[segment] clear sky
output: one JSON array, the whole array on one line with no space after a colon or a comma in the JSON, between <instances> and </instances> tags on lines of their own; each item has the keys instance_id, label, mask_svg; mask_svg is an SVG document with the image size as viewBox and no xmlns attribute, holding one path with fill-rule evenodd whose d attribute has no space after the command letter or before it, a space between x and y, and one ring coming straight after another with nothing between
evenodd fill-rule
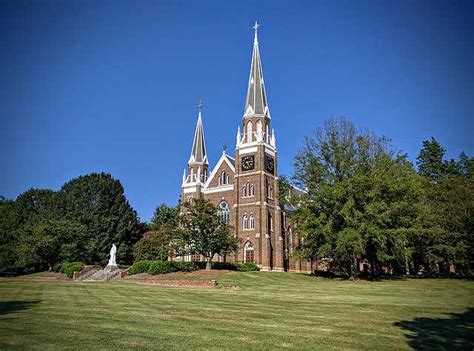
<instances>
[{"instance_id":1,"label":"clear sky","mask_svg":"<svg viewBox=\"0 0 474 351\"><path fill-rule=\"evenodd\" d=\"M409 154L411 160L415 160L423 140L435 136L447 150L448 157L457 157L462 150L473 156L474 98L474 1L146 1L17 1L2 0L0 6L0 194L11 199L31 187L59 189L63 183L81 174L105 171L122 181L128 198L143 220L149 220L157 203L177 204L182 173L189 156L197 115L197 101L204 100L203 121L211 168L220 156L224 143L233 154L236 130L243 114L253 39L253 21L260 21L259 39L268 99L277 139L280 174L291 175L293 158L301 145L302 139L329 117L346 116L360 126L391 138L394 146Z\"/></svg>"}]
</instances>

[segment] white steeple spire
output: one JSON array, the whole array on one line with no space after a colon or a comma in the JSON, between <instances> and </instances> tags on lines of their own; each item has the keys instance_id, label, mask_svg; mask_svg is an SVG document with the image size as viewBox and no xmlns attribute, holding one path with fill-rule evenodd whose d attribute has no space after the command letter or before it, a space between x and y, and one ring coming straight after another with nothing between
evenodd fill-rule
<instances>
[{"instance_id":1,"label":"white steeple spire","mask_svg":"<svg viewBox=\"0 0 474 351\"><path fill-rule=\"evenodd\" d=\"M260 25L256 21L254 27L255 32L254 37L254 41L251 65L248 87L247 96L244 113L244 117L256 115L271 117L270 116L265 90L261 60L260 56L258 38L258 29Z\"/></svg>"},{"instance_id":2,"label":"white steeple spire","mask_svg":"<svg viewBox=\"0 0 474 351\"><path fill-rule=\"evenodd\" d=\"M208 162L205 144L204 133L202 121L202 105L203 107L202 101L199 101L198 108L199 109L198 114L198 120L196 126L195 132L192 149L190 157L188 163L201 163L208 164Z\"/></svg>"}]
</instances>

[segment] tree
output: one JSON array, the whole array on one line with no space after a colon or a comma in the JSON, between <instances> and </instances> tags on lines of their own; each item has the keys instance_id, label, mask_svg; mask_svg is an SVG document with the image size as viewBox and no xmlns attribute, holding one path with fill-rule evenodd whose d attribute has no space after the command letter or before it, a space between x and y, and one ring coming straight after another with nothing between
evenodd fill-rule
<instances>
[{"instance_id":1,"label":"tree","mask_svg":"<svg viewBox=\"0 0 474 351\"><path fill-rule=\"evenodd\" d=\"M184 204L180 220L181 227L178 233L178 251L182 254L190 254L197 253L203 256L206 262L206 270L211 269L211 264L213 259L216 255L220 255L224 256L237 250L238 241L232 234L228 225L220 218L218 208L206 199L195 199L194 201Z\"/></svg>"},{"instance_id":2,"label":"tree","mask_svg":"<svg viewBox=\"0 0 474 351\"><path fill-rule=\"evenodd\" d=\"M420 175L428 178L433 181L437 181L440 177L444 175L445 171L445 167L443 159L446 150L444 149L434 137L432 137L431 140L427 140L423 141L423 147L419 154L417 158L418 171Z\"/></svg>"},{"instance_id":3,"label":"tree","mask_svg":"<svg viewBox=\"0 0 474 351\"><path fill-rule=\"evenodd\" d=\"M33 222L26 227L27 235L22 236L19 242L18 249L18 265L24 267L35 267L36 269L47 267L50 271L56 263L65 262L81 261L84 257L83 255L84 251L83 246L85 242L86 234L86 227L76 222L65 220L45 220L41 222Z\"/></svg>"},{"instance_id":4,"label":"tree","mask_svg":"<svg viewBox=\"0 0 474 351\"><path fill-rule=\"evenodd\" d=\"M305 145L295 158L295 170L294 179L308 190L302 197L296 217L299 222L297 229L299 235L303 239L298 252L310 259L321 258L330 258L333 263L349 276L353 277L358 266L356 262L361 259L366 259L370 262L373 274L379 274L381 264L391 264L399 261L409 253L403 234L413 229L418 212L419 182L411 164L406 161L406 156L398 154L391 149L387 139L378 137L368 132L359 131L348 119L328 120L322 128L317 129L314 136L305 138ZM408 258L400 263L405 264L412 259Z\"/></svg>"},{"instance_id":5,"label":"tree","mask_svg":"<svg viewBox=\"0 0 474 351\"><path fill-rule=\"evenodd\" d=\"M164 225L171 227L176 227L178 224L179 206L170 207L165 204L161 204L156 208L153 216L150 222L150 227L155 230L157 230Z\"/></svg>"},{"instance_id":6,"label":"tree","mask_svg":"<svg viewBox=\"0 0 474 351\"><path fill-rule=\"evenodd\" d=\"M172 227L168 225L162 225L155 231L151 231L149 235L142 238L134 245L133 252L135 261L144 260L167 260L171 253L171 245L172 241L176 236L176 227Z\"/></svg>"},{"instance_id":7,"label":"tree","mask_svg":"<svg viewBox=\"0 0 474 351\"><path fill-rule=\"evenodd\" d=\"M85 250L87 262L105 264L108 258L110 247L114 242L117 246L117 261L130 264L133 260L133 244L138 241L143 229L136 211L131 207L124 194L124 190L120 182L107 173L93 173L78 177L68 182L62 187L60 192L64 200L65 219L73 220L86 226L87 230L87 236Z\"/></svg>"},{"instance_id":8,"label":"tree","mask_svg":"<svg viewBox=\"0 0 474 351\"><path fill-rule=\"evenodd\" d=\"M0 269L13 268L15 265L17 259L17 255L15 249L18 239L21 220L17 205L15 201L4 198L0 200Z\"/></svg>"}]
</instances>

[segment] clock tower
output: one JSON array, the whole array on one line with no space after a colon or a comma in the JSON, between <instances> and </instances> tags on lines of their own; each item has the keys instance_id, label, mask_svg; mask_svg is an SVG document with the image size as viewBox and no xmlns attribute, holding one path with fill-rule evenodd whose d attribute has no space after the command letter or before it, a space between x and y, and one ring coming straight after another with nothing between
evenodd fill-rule
<instances>
[{"instance_id":1,"label":"clock tower","mask_svg":"<svg viewBox=\"0 0 474 351\"><path fill-rule=\"evenodd\" d=\"M258 22L254 27L255 32L252 57L246 102L242 122L242 129L238 128L236 142L233 213L235 217L235 226L236 232L242 246L235 260L245 262L252 261L256 263L264 270L283 271L283 243L281 223L281 211L278 199L277 151L274 131L270 127L271 118L266 95L258 39ZM247 257L250 251L253 257Z\"/></svg>"}]
</instances>

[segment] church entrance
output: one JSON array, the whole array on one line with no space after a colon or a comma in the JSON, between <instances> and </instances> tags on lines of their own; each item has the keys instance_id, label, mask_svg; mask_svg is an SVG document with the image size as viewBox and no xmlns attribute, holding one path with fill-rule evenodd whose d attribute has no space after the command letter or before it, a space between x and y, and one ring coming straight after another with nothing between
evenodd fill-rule
<instances>
[{"instance_id":1,"label":"church entrance","mask_svg":"<svg viewBox=\"0 0 474 351\"><path fill-rule=\"evenodd\" d=\"M250 242L252 241L247 241L244 246L244 262L247 263L255 263L254 252L254 248L252 243Z\"/></svg>"}]
</instances>

